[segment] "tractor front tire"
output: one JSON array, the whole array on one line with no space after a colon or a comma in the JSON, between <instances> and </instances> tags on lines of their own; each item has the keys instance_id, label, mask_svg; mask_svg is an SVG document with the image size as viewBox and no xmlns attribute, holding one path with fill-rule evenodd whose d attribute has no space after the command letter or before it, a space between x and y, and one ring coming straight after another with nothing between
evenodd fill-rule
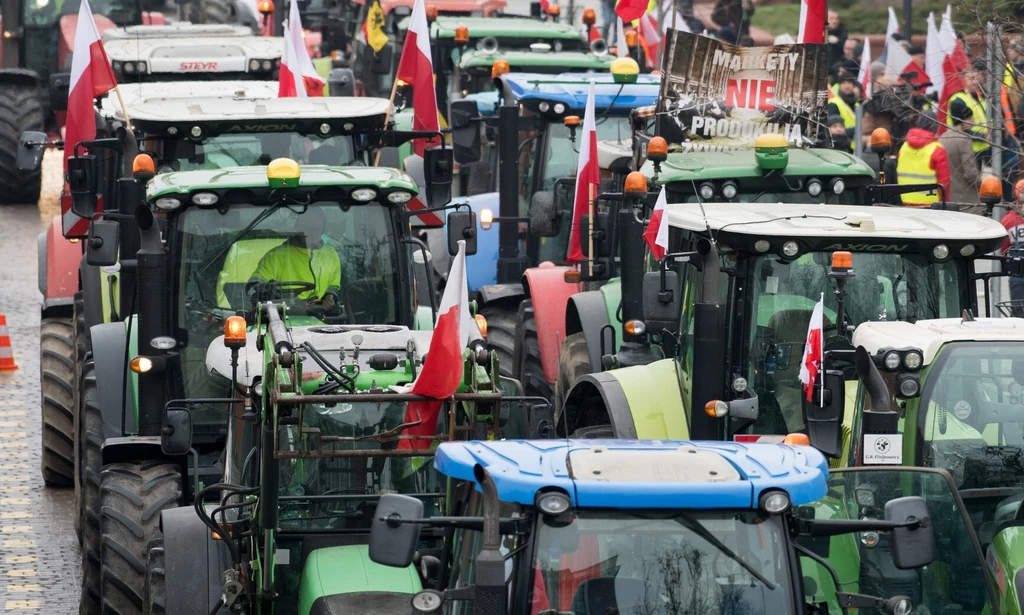
<instances>
[{"instance_id":1,"label":"tractor front tire","mask_svg":"<svg viewBox=\"0 0 1024 615\"><path fill-rule=\"evenodd\" d=\"M488 349L496 355L499 362L499 372L502 377L514 378L516 330L516 308L506 304L504 305L493 305L482 308L479 313L487 320L487 334L486 338Z\"/></svg>"},{"instance_id":2,"label":"tractor front tire","mask_svg":"<svg viewBox=\"0 0 1024 615\"><path fill-rule=\"evenodd\" d=\"M165 600L166 592L165 579L164 548L162 532L157 531L149 544L147 552L146 574L144 586L144 608L143 615L165 615Z\"/></svg>"},{"instance_id":3,"label":"tractor front tire","mask_svg":"<svg viewBox=\"0 0 1024 615\"><path fill-rule=\"evenodd\" d=\"M101 598L104 613L141 614L144 610L147 557L148 548L160 525L161 511L179 506L182 499L182 480L179 466L159 461L109 463L103 467L100 486L102 536L100 553L101 573Z\"/></svg>"},{"instance_id":4,"label":"tractor front tire","mask_svg":"<svg viewBox=\"0 0 1024 615\"><path fill-rule=\"evenodd\" d=\"M554 390L554 415L559 418L568 393L578 379L592 372L592 368L584 334L581 332L570 335L564 340L560 349L558 369L558 374Z\"/></svg>"},{"instance_id":5,"label":"tractor front tire","mask_svg":"<svg viewBox=\"0 0 1024 615\"><path fill-rule=\"evenodd\" d=\"M83 367L80 391L81 409L79 424L79 477L80 485L78 509L82 531L82 590L80 608L80 615L98 615L100 611L100 552L101 532L100 515L101 511L100 490L103 436L102 417L98 395L94 361L87 361Z\"/></svg>"},{"instance_id":6,"label":"tractor front tire","mask_svg":"<svg viewBox=\"0 0 1024 615\"><path fill-rule=\"evenodd\" d=\"M43 318L40 327L40 363L42 438L41 470L45 485L52 487L68 487L74 485L74 392L76 384L74 357L74 324L72 318Z\"/></svg>"},{"instance_id":7,"label":"tractor front tire","mask_svg":"<svg viewBox=\"0 0 1024 615\"><path fill-rule=\"evenodd\" d=\"M45 127L42 107L37 88L25 85L4 84L0 86L0 203L34 205L38 203L41 189L41 174L40 170L30 171L22 171L17 168L16 160L21 134L26 131L44 131Z\"/></svg>"},{"instance_id":8,"label":"tractor front tire","mask_svg":"<svg viewBox=\"0 0 1024 615\"><path fill-rule=\"evenodd\" d=\"M549 400L553 399L553 384L548 382L544 376L536 322L531 299L521 301L516 320L516 328L515 363L516 369L515 376L523 386L525 396L537 396Z\"/></svg>"}]
</instances>

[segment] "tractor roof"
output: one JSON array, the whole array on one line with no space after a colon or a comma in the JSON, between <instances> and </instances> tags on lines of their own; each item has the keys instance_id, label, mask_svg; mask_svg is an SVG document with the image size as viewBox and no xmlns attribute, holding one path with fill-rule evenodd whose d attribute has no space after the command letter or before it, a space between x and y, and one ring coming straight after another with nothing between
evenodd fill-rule
<instances>
[{"instance_id":1,"label":"tractor roof","mask_svg":"<svg viewBox=\"0 0 1024 615\"><path fill-rule=\"evenodd\" d=\"M524 16L478 17L454 16L439 16L431 26L431 39L453 39L458 26L467 26L471 41L491 37L499 40L513 38L527 38L535 42L545 42L557 40L568 40L583 43L583 37L580 30L567 23L550 22ZM400 24L400 29L407 29L407 23Z\"/></svg>"},{"instance_id":2,"label":"tractor roof","mask_svg":"<svg viewBox=\"0 0 1024 615\"><path fill-rule=\"evenodd\" d=\"M616 84L611 73L564 73L557 75L548 75L532 73L515 73L507 75L506 82L517 100L543 100L551 102L562 102L570 108L582 111L585 108L591 81L595 84L595 108L610 109L624 114L637 107L656 104L660 81L660 77L649 75L639 75L636 84Z\"/></svg>"},{"instance_id":3,"label":"tractor roof","mask_svg":"<svg viewBox=\"0 0 1024 615\"><path fill-rule=\"evenodd\" d=\"M957 342L1024 342L1024 318L983 318L972 321L965 321L960 318L945 318L947 319L921 320L914 323L893 321L866 322L856 328L853 338L854 346L864 346L869 353L874 354L883 349L901 349L916 348L922 351L925 365L930 364L944 345Z\"/></svg>"},{"instance_id":4,"label":"tractor roof","mask_svg":"<svg viewBox=\"0 0 1024 615\"><path fill-rule=\"evenodd\" d=\"M200 191L212 191L236 188L261 188L269 186L266 166L254 166L206 170L173 172L158 175L151 180L147 188L147 198L151 200L165 196L184 195ZM302 165L299 187L344 187L365 186L385 190L403 190L417 194L417 185L409 176L399 170L381 167L338 167L323 165Z\"/></svg>"},{"instance_id":5,"label":"tractor roof","mask_svg":"<svg viewBox=\"0 0 1024 615\"><path fill-rule=\"evenodd\" d=\"M802 250L823 251L846 250L856 252L931 253L933 246L946 243L951 254L985 254L998 248L1006 237L1006 229L998 222L983 216L957 212L912 208L809 204L752 203L671 203L666 208L666 217L670 226L703 234L709 227L717 240L737 249L751 250L755 241L766 240L773 244L769 250L777 251L783 241L796 240Z\"/></svg>"},{"instance_id":6,"label":"tractor roof","mask_svg":"<svg viewBox=\"0 0 1024 615\"><path fill-rule=\"evenodd\" d=\"M245 36L234 35L218 37L206 36L187 37L179 36L135 38L122 38L105 41L104 46L108 57L116 70L120 70L119 62L146 62L146 70L139 71L152 74L197 72L204 73L232 72L237 73L254 72L271 79L274 66L273 61L282 57L283 39L279 37L259 37L251 35ZM254 61L260 62L260 66L254 69L249 64ZM271 62L270 66L262 66L265 61ZM140 70L137 65L133 70Z\"/></svg>"},{"instance_id":7,"label":"tractor roof","mask_svg":"<svg viewBox=\"0 0 1024 615\"><path fill-rule=\"evenodd\" d=\"M140 25L108 29L102 33L102 41L105 42L123 39L140 40L152 39L185 38L191 39L202 38L252 37L253 33L251 29L245 26L229 24L195 24L188 22L179 22L174 24L158 25Z\"/></svg>"},{"instance_id":8,"label":"tractor roof","mask_svg":"<svg viewBox=\"0 0 1024 615\"><path fill-rule=\"evenodd\" d=\"M650 441L622 440L538 440L534 441L483 441L442 443L435 455L435 468L446 476L462 480L474 480L473 466L480 464L488 470L502 500L533 506L537 490L551 488L564 489L576 507L645 509L650 508L757 508L761 492L770 489L785 489L794 505L803 505L823 497L827 490L828 469L823 455L812 447L777 444L742 444L731 442Z\"/></svg>"},{"instance_id":9,"label":"tractor roof","mask_svg":"<svg viewBox=\"0 0 1024 615\"><path fill-rule=\"evenodd\" d=\"M508 61L511 72L537 72L543 68L551 68L553 73L561 73L567 70L576 72L593 71L606 72L616 58L608 54L599 56L587 51L561 51L501 50L490 52L474 49L466 52L462 55L459 65L461 69L485 68L489 70L497 59Z\"/></svg>"},{"instance_id":10,"label":"tractor roof","mask_svg":"<svg viewBox=\"0 0 1024 615\"><path fill-rule=\"evenodd\" d=\"M220 99L254 99L261 100L278 97L278 81L236 80L206 80L204 81L134 82L119 85L120 93L132 118L136 117L132 112L136 106L145 103L153 103L184 99L190 101L207 98ZM102 99L100 106L100 113L108 117L121 116L120 105L116 96L107 96Z\"/></svg>"},{"instance_id":11,"label":"tractor roof","mask_svg":"<svg viewBox=\"0 0 1024 615\"><path fill-rule=\"evenodd\" d=\"M437 0L430 3L437 7L439 14L464 13L482 13L486 16L504 9L507 4L506 0ZM407 17L410 13L415 0L381 0L381 7L384 13L388 14L397 9L402 10ZM365 5L367 0L353 0L358 5Z\"/></svg>"},{"instance_id":12,"label":"tractor roof","mask_svg":"<svg viewBox=\"0 0 1024 615\"><path fill-rule=\"evenodd\" d=\"M325 124L330 128L326 134L340 134L379 129L382 125L389 106L389 100L366 97L326 97L304 98L239 99L205 96L185 99L168 99L143 102L133 106L131 118L134 125L147 133L161 135L180 136L189 134L193 127L198 126L206 134L262 132L320 132Z\"/></svg>"},{"instance_id":13,"label":"tractor roof","mask_svg":"<svg viewBox=\"0 0 1024 615\"><path fill-rule=\"evenodd\" d=\"M752 177L761 177L764 171L757 165L753 148L746 152L728 151L720 152L691 151L670 153L667 160L661 164L659 183L664 184L707 180ZM851 154L830 149L810 148L789 148L788 153L789 161L784 171L785 176L813 175L824 179L834 176L862 176L873 179L874 173L866 163ZM650 178L654 175L653 163L649 161L640 170Z\"/></svg>"}]
</instances>

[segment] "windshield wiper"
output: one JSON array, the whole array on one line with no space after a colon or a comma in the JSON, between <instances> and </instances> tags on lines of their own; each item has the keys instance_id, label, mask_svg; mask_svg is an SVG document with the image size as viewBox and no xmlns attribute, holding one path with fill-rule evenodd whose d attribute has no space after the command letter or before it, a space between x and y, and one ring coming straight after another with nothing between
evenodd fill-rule
<instances>
[{"instance_id":1,"label":"windshield wiper","mask_svg":"<svg viewBox=\"0 0 1024 615\"><path fill-rule=\"evenodd\" d=\"M245 237L259 224L266 219L275 211L286 203L288 199L281 199L260 213L221 251L202 268L197 275L203 275L215 263L219 262L229 251L236 243Z\"/></svg>"},{"instance_id":2,"label":"windshield wiper","mask_svg":"<svg viewBox=\"0 0 1024 615\"><path fill-rule=\"evenodd\" d=\"M746 571L771 590L776 589L775 585L768 580L748 563L721 541L695 518L690 513L683 511L678 511L677 521L681 523L700 537L745 569Z\"/></svg>"}]
</instances>

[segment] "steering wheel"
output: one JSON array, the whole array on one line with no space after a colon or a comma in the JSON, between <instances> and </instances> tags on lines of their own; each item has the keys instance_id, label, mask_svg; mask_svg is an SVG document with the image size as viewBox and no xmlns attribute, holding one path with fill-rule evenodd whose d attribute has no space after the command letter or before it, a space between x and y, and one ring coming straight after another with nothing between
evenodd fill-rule
<instances>
[{"instance_id":1,"label":"steering wheel","mask_svg":"<svg viewBox=\"0 0 1024 615\"><path fill-rule=\"evenodd\" d=\"M296 299L301 294L308 291L314 291L317 286L313 283L298 281L270 281L255 284L253 298L257 301L265 301L277 299Z\"/></svg>"}]
</instances>

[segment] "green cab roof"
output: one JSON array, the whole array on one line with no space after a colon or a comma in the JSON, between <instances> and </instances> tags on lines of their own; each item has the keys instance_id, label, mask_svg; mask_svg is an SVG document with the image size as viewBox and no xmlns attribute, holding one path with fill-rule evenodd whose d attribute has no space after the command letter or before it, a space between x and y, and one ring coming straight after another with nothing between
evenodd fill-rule
<instances>
[{"instance_id":1,"label":"green cab roof","mask_svg":"<svg viewBox=\"0 0 1024 615\"><path fill-rule=\"evenodd\" d=\"M559 73L591 70L598 71L607 71L616 57L609 54L601 56L585 51L537 52L526 50L510 50L491 53L473 49L463 54L459 64L460 69L490 68L496 60L504 60L508 62L512 72L545 72L541 69L550 68Z\"/></svg>"},{"instance_id":2,"label":"green cab roof","mask_svg":"<svg viewBox=\"0 0 1024 615\"><path fill-rule=\"evenodd\" d=\"M762 169L756 164L754 151L752 147L749 151L742 151L669 153L667 160L661 164L659 183L666 184L676 182L753 177L761 177ZM788 150L789 160L785 170L786 175L861 176L874 178L873 170L863 161L849 153L829 149L811 148L802 149L792 148ZM654 175L653 163L649 161L641 169L648 178Z\"/></svg>"},{"instance_id":3,"label":"green cab roof","mask_svg":"<svg viewBox=\"0 0 1024 615\"><path fill-rule=\"evenodd\" d=\"M453 39L458 26L467 26L471 40L492 37L500 41L504 38L532 38L539 42L546 42L550 40L564 40L583 41L582 32L569 24L544 21L527 17L476 17L438 16L431 28L431 37L435 39Z\"/></svg>"},{"instance_id":4,"label":"green cab roof","mask_svg":"<svg viewBox=\"0 0 1024 615\"><path fill-rule=\"evenodd\" d=\"M267 166L240 167L212 170L180 171L157 175L150 182L147 188L147 199L151 200L162 197L184 195L199 191L213 191L237 188L268 188ZM416 194L417 186L410 176L396 169L377 167L338 167L322 165L302 165L299 187L347 187L366 186L388 191L403 190Z\"/></svg>"}]
</instances>

